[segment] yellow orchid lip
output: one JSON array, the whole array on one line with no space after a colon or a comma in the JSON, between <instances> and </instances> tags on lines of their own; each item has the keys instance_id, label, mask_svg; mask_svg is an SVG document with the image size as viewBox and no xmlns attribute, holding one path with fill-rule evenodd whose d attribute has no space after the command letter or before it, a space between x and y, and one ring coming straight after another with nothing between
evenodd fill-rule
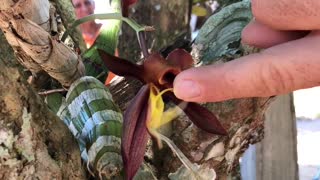
<instances>
[{"instance_id":1,"label":"yellow orchid lip","mask_svg":"<svg viewBox=\"0 0 320 180\"><path fill-rule=\"evenodd\" d=\"M200 174L197 171L194 165L190 161L176 145L168 138L157 131L160 127L168 123L176 118L182 113L182 109L186 108L187 103L181 104L177 106L172 107L165 110L165 104L162 97L166 92L173 92L173 88L168 88L161 91L153 84L149 84L150 91L149 92L148 109L147 113L146 126L149 132L156 140L159 148L162 148L162 141L165 141L167 144L180 160L196 179L202 179Z\"/></svg>"},{"instance_id":2,"label":"yellow orchid lip","mask_svg":"<svg viewBox=\"0 0 320 180\"><path fill-rule=\"evenodd\" d=\"M160 127L175 119L177 117L182 113L182 110L177 106L169 108L165 111L164 112L165 106L164 102L162 96L162 95L169 91L173 92L173 88L168 88L161 91L153 84L149 84L150 88L150 91L148 103L148 108L147 115L146 126L149 132L157 141L159 148L162 148L162 145L161 140L157 131Z\"/></svg>"}]
</instances>

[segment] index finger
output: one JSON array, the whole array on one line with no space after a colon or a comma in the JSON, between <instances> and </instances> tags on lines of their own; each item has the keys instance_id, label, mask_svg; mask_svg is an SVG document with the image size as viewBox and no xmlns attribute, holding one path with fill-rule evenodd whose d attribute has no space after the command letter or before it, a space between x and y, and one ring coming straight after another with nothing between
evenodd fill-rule
<instances>
[{"instance_id":1,"label":"index finger","mask_svg":"<svg viewBox=\"0 0 320 180\"><path fill-rule=\"evenodd\" d=\"M255 17L258 21L275 29L282 30L315 30L320 29L320 0L252 0L252 11Z\"/></svg>"},{"instance_id":2,"label":"index finger","mask_svg":"<svg viewBox=\"0 0 320 180\"><path fill-rule=\"evenodd\" d=\"M312 87L320 85L320 55L317 50L320 49L320 31L311 34L304 38L274 46L256 54L251 54L223 64L218 64L205 66L189 69L178 74L174 81L174 92L177 97L186 101L199 102L215 102L229 99L249 97L264 97L287 93L299 89Z\"/></svg>"}]
</instances>

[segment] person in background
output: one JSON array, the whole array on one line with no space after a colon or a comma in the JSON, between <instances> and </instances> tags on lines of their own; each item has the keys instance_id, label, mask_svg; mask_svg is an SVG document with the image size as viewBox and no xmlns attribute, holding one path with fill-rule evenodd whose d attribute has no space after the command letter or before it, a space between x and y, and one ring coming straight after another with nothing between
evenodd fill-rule
<instances>
[{"instance_id":1,"label":"person in background","mask_svg":"<svg viewBox=\"0 0 320 180\"><path fill-rule=\"evenodd\" d=\"M99 24L94 21L89 21L91 22L87 22L80 25L80 29L82 33L83 38L86 44L87 48L91 47L98 36L99 35L102 24ZM95 7L95 3L94 0L72 0L73 5L75 10L76 17L79 19L89 15L94 14ZM116 75L111 72L109 72L106 80L105 83L107 85L110 83L115 76ZM116 54L117 56L117 52L116 50Z\"/></svg>"},{"instance_id":2,"label":"person in background","mask_svg":"<svg viewBox=\"0 0 320 180\"><path fill-rule=\"evenodd\" d=\"M267 48L259 53L248 55L220 65L212 65L189 69L178 74L174 81L174 92L177 97L186 101L201 102L214 102L237 98L252 97L263 97L288 93L295 90L312 87L320 85L320 0L314 0L301 1L291 0L251 0L252 6L252 11L255 19L245 27L242 33L242 43L261 48Z\"/></svg>"},{"instance_id":3,"label":"person in background","mask_svg":"<svg viewBox=\"0 0 320 180\"><path fill-rule=\"evenodd\" d=\"M89 21L91 22L87 22L80 25L80 27L82 34L84 40L88 48L92 46L95 40L99 34L102 24L99 24L94 21ZM95 6L95 2L92 0L72 0L73 5L74 5L76 17L79 19L89 15L94 14Z\"/></svg>"}]
</instances>

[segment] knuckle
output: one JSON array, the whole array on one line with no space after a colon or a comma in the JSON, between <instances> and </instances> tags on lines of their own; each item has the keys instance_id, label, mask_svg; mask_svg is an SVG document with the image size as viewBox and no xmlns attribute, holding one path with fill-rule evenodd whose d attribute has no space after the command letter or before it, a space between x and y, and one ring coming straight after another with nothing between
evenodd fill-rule
<instances>
[{"instance_id":1,"label":"knuckle","mask_svg":"<svg viewBox=\"0 0 320 180\"><path fill-rule=\"evenodd\" d=\"M269 93L274 95L279 94L286 92L294 87L294 78L290 71L280 63L276 63L272 61L269 61L261 72L262 74L261 78L264 83L263 84L265 85L264 89L266 89ZM277 56L272 54L265 51L263 53L271 59L277 59Z\"/></svg>"}]
</instances>

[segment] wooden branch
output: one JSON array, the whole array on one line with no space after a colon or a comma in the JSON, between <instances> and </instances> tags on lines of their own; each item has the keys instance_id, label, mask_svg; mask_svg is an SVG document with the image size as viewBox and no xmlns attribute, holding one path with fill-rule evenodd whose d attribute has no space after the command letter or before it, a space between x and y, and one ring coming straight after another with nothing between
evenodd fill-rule
<instances>
[{"instance_id":1,"label":"wooden branch","mask_svg":"<svg viewBox=\"0 0 320 180\"><path fill-rule=\"evenodd\" d=\"M33 18L39 22L45 19L37 19L33 16L49 16L49 4L44 2L48 0L40 1L39 2L43 7L35 6L31 6L39 1L36 0L23 0L15 4L12 8L8 8L0 12L0 27L3 31L9 43L13 48L17 54L20 63L30 70L32 73L36 74L44 70L52 77L60 82L64 86L68 87L75 80L84 75L84 67L80 57L69 48L57 40L51 38L50 34L44 29L34 22ZM35 11L37 8L48 9L48 11L40 11L39 14L32 14L31 16L29 11L23 11L27 6Z\"/></svg>"},{"instance_id":2,"label":"wooden branch","mask_svg":"<svg viewBox=\"0 0 320 180\"><path fill-rule=\"evenodd\" d=\"M55 6L57 9L58 14L60 14L62 21L63 24L66 29L68 29L76 19L75 13L74 12L74 8L71 0L54 0L55 4ZM78 45L81 51L81 52L85 52L86 48L87 49L80 30L81 29L77 28L73 31L72 31L70 35L75 44Z\"/></svg>"},{"instance_id":3,"label":"wooden branch","mask_svg":"<svg viewBox=\"0 0 320 180\"><path fill-rule=\"evenodd\" d=\"M51 90L38 92L39 95L46 96L50 94L62 92L66 92L67 90L62 88L60 89L53 89Z\"/></svg>"}]
</instances>

